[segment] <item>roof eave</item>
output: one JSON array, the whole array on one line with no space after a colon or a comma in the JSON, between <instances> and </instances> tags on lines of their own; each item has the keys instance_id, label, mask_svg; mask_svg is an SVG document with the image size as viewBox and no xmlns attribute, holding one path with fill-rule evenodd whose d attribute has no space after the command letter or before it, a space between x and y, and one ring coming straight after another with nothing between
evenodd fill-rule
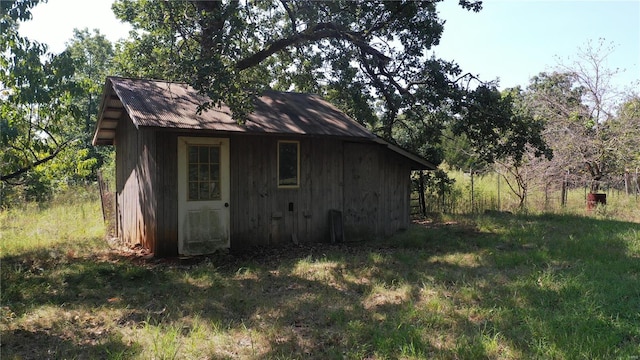
<instances>
[{"instance_id":1,"label":"roof eave","mask_svg":"<svg viewBox=\"0 0 640 360\"><path fill-rule=\"evenodd\" d=\"M403 156L408 159L412 161L412 170L433 170L437 169L437 166L418 155L406 150L383 139L378 137L372 140L377 143L385 146L398 154Z\"/></svg>"},{"instance_id":2,"label":"roof eave","mask_svg":"<svg viewBox=\"0 0 640 360\"><path fill-rule=\"evenodd\" d=\"M113 77L106 77L99 108L97 121L92 142L93 146L102 145L114 145L116 129L124 113L130 114L130 111L122 100L122 96L118 92L113 81ZM113 102L118 103L117 107L112 106ZM134 120L132 119L134 126L139 127Z\"/></svg>"}]
</instances>

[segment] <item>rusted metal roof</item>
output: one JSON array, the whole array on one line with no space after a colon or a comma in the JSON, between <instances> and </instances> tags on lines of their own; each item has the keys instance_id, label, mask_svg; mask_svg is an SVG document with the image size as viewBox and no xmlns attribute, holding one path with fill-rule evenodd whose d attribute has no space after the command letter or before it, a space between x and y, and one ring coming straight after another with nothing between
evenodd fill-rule
<instances>
[{"instance_id":1,"label":"rusted metal roof","mask_svg":"<svg viewBox=\"0 0 640 360\"><path fill-rule=\"evenodd\" d=\"M96 129L93 139L93 145L112 145L115 138L115 131L125 112L136 127L148 127L193 130L205 130L236 133L331 136L360 139L379 143L384 142L393 150L405 156L409 153L383 141L334 106L317 95L297 93L268 91L256 99L253 111L242 126L232 117L230 109L224 105L198 112L199 107L209 100L187 84L155 80L108 77L103 92ZM435 168L432 164L413 154L410 159L421 164L426 168Z\"/></svg>"},{"instance_id":2,"label":"rusted metal roof","mask_svg":"<svg viewBox=\"0 0 640 360\"><path fill-rule=\"evenodd\" d=\"M373 138L374 135L334 106L316 95L270 91L256 99L254 110L242 126L232 117L230 109L225 105L200 112L198 110L208 99L186 84L161 81L108 77L103 102L94 141L97 145L113 140L115 124L125 110L136 127L152 127L219 131L230 132L336 136L364 138Z\"/></svg>"}]
</instances>

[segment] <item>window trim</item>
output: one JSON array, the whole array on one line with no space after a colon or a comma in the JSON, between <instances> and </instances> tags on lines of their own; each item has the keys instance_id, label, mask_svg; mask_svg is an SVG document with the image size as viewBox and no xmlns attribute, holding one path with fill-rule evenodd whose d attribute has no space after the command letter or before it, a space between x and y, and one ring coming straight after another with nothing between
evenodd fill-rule
<instances>
[{"instance_id":1,"label":"window trim","mask_svg":"<svg viewBox=\"0 0 640 360\"><path fill-rule=\"evenodd\" d=\"M300 145L300 141L294 140L278 140L277 145L277 187L280 189L296 189L300 188ZM296 184L294 185L284 184L286 185L281 184L280 174L281 156L281 144L296 144L296 156L297 154L296 163Z\"/></svg>"}]
</instances>

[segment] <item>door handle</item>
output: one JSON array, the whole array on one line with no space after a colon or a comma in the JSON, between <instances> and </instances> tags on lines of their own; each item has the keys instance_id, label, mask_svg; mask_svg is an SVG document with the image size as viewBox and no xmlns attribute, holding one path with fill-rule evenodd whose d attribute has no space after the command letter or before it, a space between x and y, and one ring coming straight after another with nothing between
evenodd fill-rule
<instances>
[{"instance_id":1,"label":"door handle","mask_svg":"<svg viewBox=\"0 0 640 360\"><path fill-rule=\"evenodd\" d=\"M229 207L229 203L227 202L223 205L227 208Z\"/></svg>"}]
</instances>

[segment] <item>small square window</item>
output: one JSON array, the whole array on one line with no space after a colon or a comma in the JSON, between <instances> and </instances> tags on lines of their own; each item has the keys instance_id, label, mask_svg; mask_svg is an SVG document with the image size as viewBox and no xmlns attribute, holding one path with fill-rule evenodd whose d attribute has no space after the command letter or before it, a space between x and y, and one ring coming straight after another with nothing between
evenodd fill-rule
<instances>
[{"instance_id":1,"label":"small square window","mask_svg":"<svg viewBox=\"0 0 640 360\"><path fill-rule=\"evenodd\" d=\"M295 188L299 187L299 179L300 175L299 166L300 157L299 148L299 141L278 141L278 187L283 188Z\"/></svg>"}]
</instances>

